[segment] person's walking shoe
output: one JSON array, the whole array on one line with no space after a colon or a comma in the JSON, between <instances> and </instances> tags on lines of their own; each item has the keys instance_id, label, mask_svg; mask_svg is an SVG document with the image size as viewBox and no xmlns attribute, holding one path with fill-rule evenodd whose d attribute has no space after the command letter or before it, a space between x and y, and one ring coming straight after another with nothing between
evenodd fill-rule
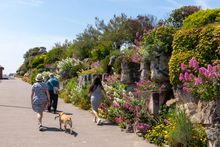
<instances>
[{"instance_id":1,"label":"person's walking shoe","mask_svg":"<svg viewBox=\"0 0 220 147\"><path fill-rule=\"evenodd\" d=\"M43 127L40 123L39 127L39 131L43 131Z\"/></svg>"},{"instance_id":2,"label":"person's walking shoe","mask_svg":"<svg viewBox=\"0 0 220 147\"><path fill-rule=\"evenodd\" d=\"M101 125L102 124L101 119L98 119L97 121L97 125Z\"/></svg>"}]
</instances>

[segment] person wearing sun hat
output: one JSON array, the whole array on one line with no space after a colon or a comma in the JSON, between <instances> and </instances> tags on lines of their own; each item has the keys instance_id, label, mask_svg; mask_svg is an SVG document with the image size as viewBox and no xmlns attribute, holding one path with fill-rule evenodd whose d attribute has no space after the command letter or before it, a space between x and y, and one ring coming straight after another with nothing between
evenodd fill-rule
<instances>
[{"instance_id":1,"label":"person wearing sun hat","mask_svg":"<svg viewBox=\"0 0 220 147\"><path fill-rule=\"evenodd\" d=\"M37 117L38 121L39 129L41 131L43 130L42 121L43 116L43 112L47 106L48 105L50 105L50 97L48 89L46 83L43 82L44 78L43 78L42 74L37 74L36 78L35 79L36 82L32 85L31 102L33 111L37 113Z\"/></svg>"}]
</instances>

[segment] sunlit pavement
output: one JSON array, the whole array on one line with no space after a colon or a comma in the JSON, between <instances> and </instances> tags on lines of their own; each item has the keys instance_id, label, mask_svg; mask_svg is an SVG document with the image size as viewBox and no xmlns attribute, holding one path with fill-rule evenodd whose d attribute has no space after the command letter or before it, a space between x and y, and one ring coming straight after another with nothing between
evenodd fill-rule
<instances>
[{"instance_id":1,"label":"sunlit pavement","mask_svg":"<svg viewBox=\"0 0 220 147\"><path fill-rule=\"evenodd\" d=\"M59 123L57 118L55 121L54 117L58 115L46 112L44 114L43 123L44 127L44 131L40 132L37 125L36 114L32 111L30 103L31 85L16 79L17 80L1 80L0 85L0 146L3 147L70 147L136 147L154 147L154 145L148 143L134 134L130 133L121 132L119 127L112 125L107 125L97 126L92 120L92 115L90 112L81 110L75 107L70 104L66 104L59 98L58 110L63 111L67 113L72 114L73 126L73 134L66 133L63 131L59 130Z\"/></svg>"}]
</instances>

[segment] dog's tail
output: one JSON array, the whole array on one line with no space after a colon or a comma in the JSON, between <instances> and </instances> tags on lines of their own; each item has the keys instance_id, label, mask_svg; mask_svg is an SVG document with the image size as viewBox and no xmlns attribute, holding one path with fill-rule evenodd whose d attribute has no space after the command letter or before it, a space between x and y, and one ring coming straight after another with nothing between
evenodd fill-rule
<instances>
[{"instance_id":1,"label":"dog's tail","mask_svg":"<svg viewBox=\"0 0 220 147\"><path fill-rule=\"evenodd\" d=\"M60 115L54 117L55 121L58 116L59 118L59 116Z\"/></svg>"}]
</instances>

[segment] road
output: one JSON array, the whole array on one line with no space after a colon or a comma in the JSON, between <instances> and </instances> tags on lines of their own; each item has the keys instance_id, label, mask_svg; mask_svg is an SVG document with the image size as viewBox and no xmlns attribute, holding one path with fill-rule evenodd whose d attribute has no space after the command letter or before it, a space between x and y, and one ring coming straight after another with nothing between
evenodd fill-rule
<instances>
[{"instance_id":1,"label":"road","mask_svg":"<svg viewBox=\"0 0 220 147\"><path fill-rule=\"evenodd\" d=\"M74 147L140 147L156 147L153 145L148 143L144 140L136 136L135 134L122 132L119 127L112 125L107 125L97 126L92 120L92 115L89 111L85 111L73 106L73 105L64 103L62 99L59 99L58 106L58 111L63 111L70 114L73 120L73 134L66 133L63 131L59 130L59 123L57 118L55 121L54 117L58 115L50 113L44 111L43 125L45 126L45 130L41 132L38 129L37 120L36 115L31 108L30 101L31 89L31 85L28 84L20 80L1 80L0 83L0 146L3 147Z\"/></svg>"}]
</instances>

